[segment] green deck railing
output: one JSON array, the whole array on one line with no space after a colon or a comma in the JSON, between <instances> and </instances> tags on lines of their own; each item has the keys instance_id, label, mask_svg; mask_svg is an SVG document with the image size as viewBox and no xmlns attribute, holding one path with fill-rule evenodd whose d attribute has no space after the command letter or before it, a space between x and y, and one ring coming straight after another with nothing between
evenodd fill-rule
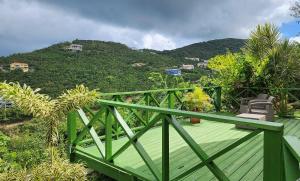
<instances>
[{"instance_id":1,"label":"green deck railing","mask_svg":"<svg viewBox=\"0 0 300 181\"><path fill-rule=\"evenodd\" d=\"M131 145L135 148L153 175L156 180L178 180L205 166L220 180L229 181L228 176L222 171L215 162L216 159L258 134L264 132L264 147L263 172L265 181L279 181L284 180L284 173L282 143L283 139L283 124L274 122L265 122L234 117L205 113L199 113L179 110L176 108L181 106L182 102L179 96L179 92L192 90L190 89L170 89L156 92L148 91L139 91L134 95L141 95L142 99L137 100L137 103L145 103L146 105L122 102L124 97L133 93L114 93L104 95L114 97L114 100L99 99L96 103L101 109L94 112L87 109L80 109L76 112L71 112L68 117L69 152L71 161L75 160L79 157L88 162L89 166L107 175L120 180L120 174L127 173L142 180L148 180L141 175L137 175L129 171L124 168L120 168L113 164L115 159ZM213 121L231 124L236 124L256 128L256 130L237 140L216 153L210 156L201 148L183 128L179 123L177 119L183 117L193 117ZM169 125L172 125L174 128L187 144L203 162L198 164L174 178L170 178L169 139ZM159 170L143 146L139 141L140 137L159 123L162 129L162 168ZM130 140L116 151L112 151L113 139L119 136L114 137L113 124L117 124L123 131L117 135L123 134ZM87 142L85 138L88 133L91 138L87 140L97 146L99 153L95 159L94 155L86 155L83 146ZM136 119L142 124L139 128L134 130L127 124L131 117L120 112L125 109L129 110L130 114L140 118ZM105 135L101 137L95 130L94 125L100 122L105 126ZM80 119L85 126L77 133L76 119ZM94 164L88 160L96 159L98 164ZM160 101L155 97L155 93L160 94ZM220 87L214 90L221 92ZM124 176L121 180L127 180ZM161 92L166 93L164 97Z\"/></svg>"}]
</instances>

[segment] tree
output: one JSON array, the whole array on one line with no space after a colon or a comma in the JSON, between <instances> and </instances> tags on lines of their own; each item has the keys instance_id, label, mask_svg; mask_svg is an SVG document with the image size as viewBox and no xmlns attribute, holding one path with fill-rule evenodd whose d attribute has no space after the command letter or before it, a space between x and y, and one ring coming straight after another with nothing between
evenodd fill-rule
<instances>
[{"instance_id":1,"label":"tree","mask_svg":"<svg viewBox=\"0 0 300 181\"><path fill-rule=\"evenodd\" d=\"M32 88L26 85L21 86L19 83L10 83L2 82L0 85L0 96L7 100L11 101L17 107L25 114L30 115L45 122L48 128L47 137L50 154L50 160L38 165L29 171L25 170L8 172L0 174L0 178L7 180L85 180L86 172L84 168L81 164L72 164L61 158L57 151L56 147L59 139L58 128L59 123L65 119L68 112L77 108L93 103L98 96L99 96L96 90L91 91L86 87L82 85L77 86L73 89L65 91L63 94L56 99L52 99L46 95L38 93L40 89L33 90Z\"/></svg>"},{"instance_id":2,"label":"tree","mask_svg":"<svg viewBox=\"0 0 300 181\"><path fill-rule=\"evenodd\" d=\"M13 102L15 106L19 109L26 115L31 115L36 118L43 120L48 126L48 143L50 147L57 145L58 141L58 126L59 122L65 120L67 113L73 109L74 109L93 103L98 96L99 96L96 90L91 91L86 87L82 85L77 86L73 89L65 91L63 94L56 99L51 99L49 96L39 93L40 89L33 89L25 84L22 86L18 83L10 83L2 82L0 85L0 96L7 100Z\"/></svg>"},{"instance_id":3,"label":"tree","mask_svg":"<svg viewBox=\"0 0 300 181\"><path fill-rule=\"evenodd\" d=\"M293 12L292 13L291 15L297 18L300 18L300 1L299 0L295 2L295 4L289 9Z\"/></svg>"}]
</instances>

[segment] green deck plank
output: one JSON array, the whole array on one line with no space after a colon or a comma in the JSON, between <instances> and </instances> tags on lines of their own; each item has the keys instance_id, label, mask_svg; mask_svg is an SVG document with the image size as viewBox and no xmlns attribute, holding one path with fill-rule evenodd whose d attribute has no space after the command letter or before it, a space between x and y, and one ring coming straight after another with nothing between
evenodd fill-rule
<instances>
[{"instance_id":1,"label":"green deck plank","mask_svg":"<svg viewBox=\"0 0 300 181\"><path fill-rule=\"evenodd\" d=\"M262 136L261 139L257 139L250 145L247 146L249 147L242 147L241 149L232 151L232 153L230 153L228 153L228 155L224 155L224 157L220 157L222 158L216 163L220 163L223 165L227 165L230 169L230 167L238 167L235 165L241 166L241 163L250 156L251 156L249 153L254 154L256 153L251 151L253 151L253 147L256 147L257 144L261 142L262 145ZM206 172L203 176L203 173L198 173L196 174L200 177L208 178L208 175L210 175L210 173L207 173L207 170ZM231 156L231 155L229 155L234 153L234 156ZM229 169L228 174L230 174L231 173ZM237 162L233 161L235 160L239 160ZM245 155L246 152L246 157ZM250 149L250 153L249 152ZM235 168L237 169L239 168ZM226 169L225 170L226 172Z\"/></svg>"},{"instance_id":2,"label":"green deck plank","mask_svg":"<svg viewBox=\"0 0 300 181\"><path fill-rule=\"evenodd\" d=\"M262 142L262 134L254 138L241 145L217 159L216 162L220 168L225 170L230 179L234 178L238 180L242 178L249 180L262 180L262 157L262 147L256 147L258 143ZM248 131L238 130L234 128L234 125L209 121L204 121L197 125L192 125L185 124L183 127L203 149L210 155L223 148L238 138L242 137L248 133ZM197 158L182 140L179 140L180 136L170 127L170 173L171 177L176 176L199 162L194 158ZM123 168L125 168L137 174L142 175L148 179L155 180L146 166L143 161L131 146L115 160L115 164ZM144 134L139 140L143 145L159 169L161 169L161 127L155 127ZM187 180L199 180L199 175L202 180L209 180L215 178L206 167L196 171L184 179ZM286 125L285 134L300 135L300 128L299 120L295 120L287 121L281 121ZM114 140L113 143L113 153L129 139L121 138L118 140ZM92 152L98 152L94 146L86 148L86 150ZM249 160L249 158L257 158L254 160ZM219 138L223 138L218 143ZM254 145L257 149L253 150ZM250 154L244 154L248 152Z\"/></svg>"},{"instance_id":3,"label":"green deck plank","mask_svg":"<svg viewBox=\"0 0 300 181\"><path fill-rule=\"evenodd\" d=\"M241 179L244 180L256 180L253 178L256 178L261 172L262 174L263 168L263 157L261 157L260 161L247 172ZM285 130L285 134L287 134L300 133L300 126L299 121L292 121L294 122L289 124L289 125Z\"/></svg>"}]
</instances>

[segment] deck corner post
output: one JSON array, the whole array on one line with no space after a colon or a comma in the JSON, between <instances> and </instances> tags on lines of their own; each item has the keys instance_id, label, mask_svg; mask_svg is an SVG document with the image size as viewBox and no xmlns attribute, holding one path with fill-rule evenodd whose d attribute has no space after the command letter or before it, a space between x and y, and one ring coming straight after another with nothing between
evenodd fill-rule
<instances>
[{"instance_id":1,"label":"deck corner post","mask_svg":"<svg viewBox=\"0 0 300 181\"><path fill-rule=\"evenodd\" d=\"M174 96L175 92L171 91L168 91L168 108L173 109L175 108L175 94Z\"/></svg>"},{"instance_id":2,"label":"deck corner post","mask_svg":"<svg viewBox=\"0 0 300 181\"><path fill-rule=\"evenodd\" d=\"M219 112L221 111L221 105L222 107L221 102L221 97L222 87L220 86L218 86L214 88L215 92L215 96L214 103L216 111Z\"/></svg>"},{"instance_id":3,"label":"deck corner post","mask_svg":"<svg viewBox=\"0 0 300 181\"><path fill-rule=\"evenodd\" d=\"M283 181L284 179L284 168L283 149L283 126L281 131L275 131L265 130L264 133L264 158L263 163L264 161L263 168L263 180L266 181Z\"/></svg>"},{"instance_id":4,"label":"deck corner post","mask_svg":"<svg viewBox=\"0 0 300 181\"><path fill-rule=\"evenodd\" d=\"M150 97L149 93L145 93L144 96L145 104L148 106L150 106ZM150 113L147 109L146 114L146 122L148 125L150 117Z\"/></svg>"},{"instance_id":5,"label":"deck corner post","mask_svg":"<svg viewBox=\"0 0 300 181\"><path fill-rule=\"evenodd\" d=\"M105 158L106 160L110 158L112 155L112 126L114 118L114 116L112 114L109 110L109 108L107 108L105 115L106 119L105 120ZM113 108L114 107L110 108L113 109Z\"/></svg>"},{"instance_id":6,"label":"deck corner post","mask_svg":"<svg viewBox=\"0 0 300 181\"><path fill-rule=\"evenodd\" d=\"M169 181L170 179L169 156L169 123L167 119L163 119L162 122L162 181Z\"/></svg>"},{"instance_id":7,"label":"deck corner post","mask_svg":"<svg viewBox=\"0 0 300 181\"><path fill-rule=\"evenodd\" d=\"M68 143L68 149L69 147L68 153L70 161L73 162L75 158L74 157L74 153L73 147L74 147L73 143L76 139L77 135L76 126L76 117L77 115L75 111L72 111L68 113L67 118L67 127Z\"/></svg>"}]
</instances>

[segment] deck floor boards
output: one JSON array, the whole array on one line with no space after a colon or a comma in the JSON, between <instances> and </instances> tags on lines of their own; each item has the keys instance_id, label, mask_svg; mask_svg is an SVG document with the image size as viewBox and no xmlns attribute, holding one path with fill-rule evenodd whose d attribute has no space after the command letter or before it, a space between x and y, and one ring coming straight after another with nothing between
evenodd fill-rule
<instances>
[{"instance_id":1,"label":"deck floor boards","mask_svg":"<svg viewBox=\"0 0 300 181\"><path fill-rule=\"evenodd\" d=\"M228 152L215 160L215 162L231 180L245 180L254 181L263 179L263 133L261 133ZM203 120L200 124L191 125L183 121L182 123L183 127L207 154L212 155L224 148L228 145L250 133L251 131L240 129L236 129L234 125ZM175 130L174 128L170 126L170 173L171 179L186 171L197 164L199 164L201 161ZM150 180L155 180L155 179L146 165L133 146L131 146L121 154L114 160L114 164ZM139 140L158 168L161 169L161 148L162 140L161 127L156 127L146 132ZM181 179L190 181L195 180L202 180L206 181L211 180L217 180L207 167L204 167ZM277 121L285 123L285 134L294 135L300 137L300 119L282 119ZM115 152L129 140L125 137L113 141L113 152ZM85 151L93 155L99 155L99 152L94 145L85 148Z\"/></svg>"}]
</instances>

